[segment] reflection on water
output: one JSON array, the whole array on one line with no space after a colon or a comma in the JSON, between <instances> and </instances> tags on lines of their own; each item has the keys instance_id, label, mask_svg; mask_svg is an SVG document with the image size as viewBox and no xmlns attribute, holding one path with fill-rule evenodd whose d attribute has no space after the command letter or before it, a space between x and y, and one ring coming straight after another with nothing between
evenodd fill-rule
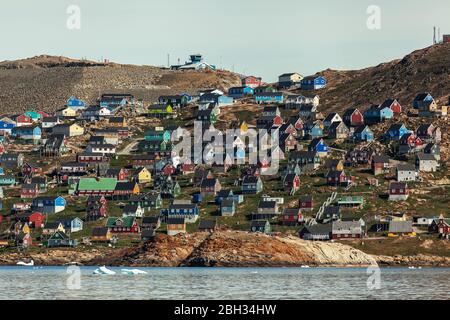
<instances>
[{"instance_id":1,"label":"reflection on water","mask_svg":"<svg viewBox=\"0 0 450 320\"><path fill-rule=\"evenodd\" d=\"M389 268L381 269L381 288L377 290L368 290L367 285L368 276L365 269L315 268L304 269L296 268L139 268L149 273L144 275L122 275L119 268L110 268L118 273L114 275L93 275L94 267L81 267L81 289L77 290L68 289L67 282L70 275L66 273L66 267L0 267L0 299L170 299L345 299L450 299L450 269L427 268L411 270L406 268Z\"/></svg>"}]
</instances>

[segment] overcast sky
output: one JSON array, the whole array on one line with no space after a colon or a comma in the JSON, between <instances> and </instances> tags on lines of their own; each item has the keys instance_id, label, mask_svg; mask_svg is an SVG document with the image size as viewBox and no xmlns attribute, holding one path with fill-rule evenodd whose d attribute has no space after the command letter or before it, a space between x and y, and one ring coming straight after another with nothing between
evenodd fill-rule
<instances>
[{"instance_id":1,"label":"overcast sky","mask_svg":"<svg viewBox=\"0 0 450 320\"><path fill-rule=\"evenodd\" d=\"M444 0L324 0L320 1L290 0L160 0L0 0L0 60L10 60L42 54L61 55L77 58L85 57L94 60L107 58L114 62L153 65L167 65L167 53L174 65L178 58L184 63L190 53L202 53L207 62L237 72L262 76L267 81L275 81L280 73L296 71L306 75L328 68L339 69L351 69L367 67L403 56L412 51L432 44L433 25L441 27L442 33L450 33L450 0ZM381 29L370 30L367 26L367 8L371 5L377 5L381 10ZM81 11L81 28L73 30L67 29L67 8L71 5L77 5Z\"/></svg>"}]
</instances>

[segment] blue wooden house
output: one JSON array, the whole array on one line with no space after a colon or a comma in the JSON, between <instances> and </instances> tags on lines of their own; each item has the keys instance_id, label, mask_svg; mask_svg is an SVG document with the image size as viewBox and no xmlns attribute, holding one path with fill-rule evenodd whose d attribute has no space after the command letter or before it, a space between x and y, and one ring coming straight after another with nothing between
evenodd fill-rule
<instances>
[{"instance_id":1,"label":"blue wooden house","mask_svg":"<svg viewBox=\"0 0 450 320\"><path fill-rule=\"evenodd\" d=\"M434 100L433 96L430 93L426 92L424 93L418 94L415 98L413 102L413 108L416 109L421 109L425 106L431 104Z\"/></svg>"},{"instance_id":2,"label":"blue wooden house","mask_svg":"<svg viewBox=\"0 0 450 320\"><path fill-rule=\"evenodd\" d=\"M233 87L228 90L228 94L230 97L237 98L242 98L246 96L251 96L255 93L254 92L253 88L245 86L241 86L239 87Z\"/></svg>"},{"instance_id":3,"label":"blue wooden house","mask_svg":"<svg viewBox=\"0 0 450 320\"><path fill-rule=\"evenodd\" d=\"M374 139L374 134L372 130L366 125L361 125L356 128L354 132L354 139L357 141L373 141Z\"/></svg>"},{"instance_id":4,"label":"blue wooden house","mask_svg":"<svg viewBox=\"0 0 450 320\"><path fill-rule=\"evenodd\" d=\"M78 109L82 109L86 107L86 103L82 100L75 98L77 97L71 96L67 101L66 105L68 106L66 107L71 107L71 108L76 110Z\"/></svg>"},{"instance_id":5,"label":"blue wooden house","mask_svg":"<svg viewBox=\"0 0 450 320\"><path fill-rule=\"evenodd\" d=\"M243 178L242 185L242 193L245 194L257 194L263 190L263 183L260 177L250 176L246 176Z\"/></svg>"},{"instance_id":6,"label":"blue wooden house","mask_svg":"<svg viewBox=\"0 0 450 320\"><path fill-rule=\"evenodd\" d=\"M208 93L201 95L199 99L199 103L202 105L208 105L219 106L217 107L232 105L234 102L234 98L230 96L223 95L214 93Z\"/></svg>"},{"instance_id":7,"label":"blue wooden house","mask_svg":"<svg viewBox=\"0 0 450 320\"><path fill-rule=\"evenodd\" d=\"M73 218L70 218L56 221L59 222L64 226L64 227L66 231L75 232L82 231L83 229L83 220L77 217Z\"/></svg>"},{"instance_id":8,"label":"blue wooden house","mask_svg":"<svg viewBox=\"0 0 450 320\"><path fill-rule=\"evenodd\" d=\"M308 151L313 152L317 152L320 156L325 155L328 153L328 147L322 138L316 138L312 140L308 146Z\"/></svg>"},{"instance_id":9,"label":"blue wooden house","mask_svg":"<svg viewBox=\"0 0 450 320\"><path fill-rule=\"evenodd\" d=\"M301 81L301 89L306 90L317 90L326 87L327 82L325 78L321 76L310 76L303 78Z\"/></svg>"},{"instance_id":10,"label":"blue wooden house","mask_svg":"<svg viewBox=\"0 0 450 320\"><path fill-rule=\"evenodd\" d=\"M400 140L403 136L404 135L410 132L406 127L404 124L394 124L390 126L385 135L389 140L396 140L396 141Z\"/></svg>"},{"instance_id":11,"label":"blue wooden house","mask_svg":"<svg viewBox=\"0 0 450 320\"><path fill-rule=\"evenodd\" d=\"M196 222L199 216L199 208L197 204L193 204L187 203L189 204L174 204L170 205L168 209L162 209L160 214L168 218L184 218L186 222L192 223Z\"/></svg>"},{"instance_id":12,"label":"blue wooden house","mask_svg":"<svg viewBox=\"0 0 450 320\"><path fill-rule=\"evenodd\" d=\"M304 128L305 136L306 136L313 139L323 137L324 135L323 128L323 124L319 121L308 121L307 123L306 121Z\"/></svg>"},{"instance_id":13,"label":"blue wooden house","mask_svg":"<svg viewBox=\"0 0 450 320\"><path fill-rule=\"evenodd\" d=\"M32 204L32 210L43 213L56 213L60 212L64 210L67 204L67 202L63 197L57 196L41 196L43 197L38 197L33 199Z\"/></svg>"},{"instance_id":14,"label":"blue wooden house","mask_svg":"<svg viewBox=\"0 0 450 320\"><path fill-rule=\"evenodd\" d=\"M365 111L364 114L365 123L368 124L373 124L381 122L387 119L391 119L394 117L394 113L392 109L386 106L385 107L381 107L377 105L373 105Z\"/></svg>"},{"instance_id":15,"label":"blue wooden house","mask_svg":"<svg viewBox=\"0 0 450 320\"><path fill-rule=\"evenodd\" d=\"M215 201L216 204L221 204L221 203L223 200L231 198L234 194L232 190L230 189L222 189L216 194Z\"/></svg>"},{"instance_id":16,"label":"blue wooden house","mask_svg":"<svg viewBox=\"0 0 450 320\"><path fill-rule=\"evenodd\" d=\"M38 126L21 126L19 127L14 127L11 132L11 136L17 139L23 140L26 141L30 141L34 143L36 143L40 141L42 136L42 131L40 127Z\"/></svg>"},{"instance_id":17,"label":"blue wooden house","mask_svg":"<svg viewBox=\"0 0 450 320\"><path fill-rule=\"evenodd\" d=\"M282 92L263 92L255 94L255 102L259 104L272 103L283 103L284 99L284 96Z\"/></svg>"},{"instance_id":18,"label":"blue wooden house","mask_svg":"<svg viewBox=\"0 0 450 320\"><path fill-rule=\"evenodd\" d=\"M16 126L14 123L7 122L3 121L0 121L0 132L4 132L10 134L11 134L12 129Z\"/></svg>"},{"instance_id":19,"label":"blue wooden house","mask_svg":"<svg viewBox=\"0 0 450 320\"><path fill-rule=\"evenodd\" d=\"M230 199L224 199L221 203L220 208L220 212L221 216L234 216L236 209L236 202Z\"/></svg>"}]
</instances>

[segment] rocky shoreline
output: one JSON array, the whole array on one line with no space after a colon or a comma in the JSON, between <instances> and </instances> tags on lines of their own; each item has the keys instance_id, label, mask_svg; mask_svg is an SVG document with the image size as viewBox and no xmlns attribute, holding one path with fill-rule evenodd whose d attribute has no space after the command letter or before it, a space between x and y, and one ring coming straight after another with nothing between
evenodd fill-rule
<instances>
[{"instance_id":1,"label":"rocky shoreline","mask_svg":"<svg viewBox=\"0 0 450 320\"><path fill-rule=\"evenodd\" d=\"M423 255L411 256L375 256L367 254L346 244L327 242L317 242L305 241L295 237L275 237L239 231L222 231L211 234L207 233L199 233L180 235L173 237L158 234L154 241L127 248L91 248L87 247L72 249L44 249L19 252L11 251L0 253L0 265L7 266L16 265L18 261L34 261L35 265L50 266L59 266L73 264L88 266L106 265L111 266L156 267L298 267L307 265L313 267L366 267L370 265L376 265L388 267L405 266L450 267L450 258Z\"/></svg>"}]
</instances>

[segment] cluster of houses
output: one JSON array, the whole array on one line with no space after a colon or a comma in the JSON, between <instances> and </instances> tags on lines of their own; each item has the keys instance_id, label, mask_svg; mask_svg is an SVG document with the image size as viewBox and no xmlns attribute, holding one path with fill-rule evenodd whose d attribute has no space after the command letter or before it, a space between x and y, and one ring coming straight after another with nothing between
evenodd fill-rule
<instances>
[{"instance_id":1,"label":"cluster of houses","mask_svg":"<svg viewBox=\"0 0 450 320\"><path fill-rule=\"evenodd\" d=\"M392 124L381 136L376 137L371 127L394 117L403 111L397 99L389 99L364 111L352 107L341 114L333 112L323 116L318 112L319 97L287 93L280 90L317 90L326 86L326 81L322 76L302 77L298 72L280 75L278 85L267 85L259 78L251 76L242 79L242 86L230 88L226 94L218 89L203 90L193 95L186 93L162 96L146 110L146 117L169 121L178 117L182 109L189 105L198 106L194 118L201 122L203 133L218 133L214 125L219 120L221 107L233 105L236 100L251 98L254 104L262 104L253 124L242 121L230 122L226 127L246 132L251 128L259 129L256 149L267 151L267 156L258 158L258 164L250 164L247 152L250 146L237 135L233 141L234 153L225 155L222 164L214 162L222 147L211 142L202 143L205 164L174 162L172 137L183 135L183 126L154 126L146 129L133 154L128 157L126 165L112 165L121 144L133 135L126 116L120 116L119 111L139 103L132 94L103 94L93 107L74 97L68 99L65 107L52 114L31 111L16 115L3 116L0 121L0 207L3 199L11 200L10 192L19 191L9 213L0 215L0 223L8 224L7 230L0 235L0 246L11 244L25 248L33 244L33 233L39 234L39 240L47 247L75 246L80 243L109 243L117 241L121 234L137 234L145 241L152 239L163 227L170 236L187 232L189 224L196 224L198 230L211 232L221 227L217 218L201 219L201 207L214 206L216 217L231 218L240 213L248 216L249 231L271 234L275 225L297 228L301 238L311 240L350 239L367 236L366 222L358 218L348 218L341 212L354 208L363 208L365 200L362 196L332 196L323 203L315 203L313 194L299 195L295 206L287 205L283 196L271 196L264 174L274 159L280 161L280 169L274 178L281 187L280 192L291 198L300 192L302 176L325 168L324 186L349 190L358 183L347 167L369 167L374 179L368 179L368 185L377 185L377 176L395 173L387 191L389 201L406 201L409 195L409 185L421 180L421 173L439 171L441 129L433 124L434 116L446 115L446 108L440 108L429 93L419 94L412 104L419 117L427 117L429 123L410 129L401 123ZM393 235L415 235L414 231L408 227L411 222L392 218L387 227L380 220L375 228ZM371 142L376 141L393 145L396 155L414 156L414 162L395 163L390 157L371 148ZM449 221L443 217L429 220L429 231L449 237ZM338 140L356 145L341 158L334 157L332 145ZM85 203L84 212L73 218L66 218L64 214L73 201ZM188 63L173 68L212 68L195 54ZM103 221L90 230L90 236L80 240L76 235L94 221ZM34 146L31 153L8 151L13 144ZM255 212L240 212L240 206L257 199ZM223 179L233 168L237 169L231 184ZM45 159L54 165L46 168L36 159ZM75 138L88 135L86 145ZM293 116L283 116L282 110L288 110ZM275 137L279 144L273 148L271 144ZM262 143L262 135L267 135L267 144ZM101 121L107 125L90 126ZM185 188L191 191L186 200ZM236 168L235 161L243 164Z\"/></svg>"}]
</instances>

